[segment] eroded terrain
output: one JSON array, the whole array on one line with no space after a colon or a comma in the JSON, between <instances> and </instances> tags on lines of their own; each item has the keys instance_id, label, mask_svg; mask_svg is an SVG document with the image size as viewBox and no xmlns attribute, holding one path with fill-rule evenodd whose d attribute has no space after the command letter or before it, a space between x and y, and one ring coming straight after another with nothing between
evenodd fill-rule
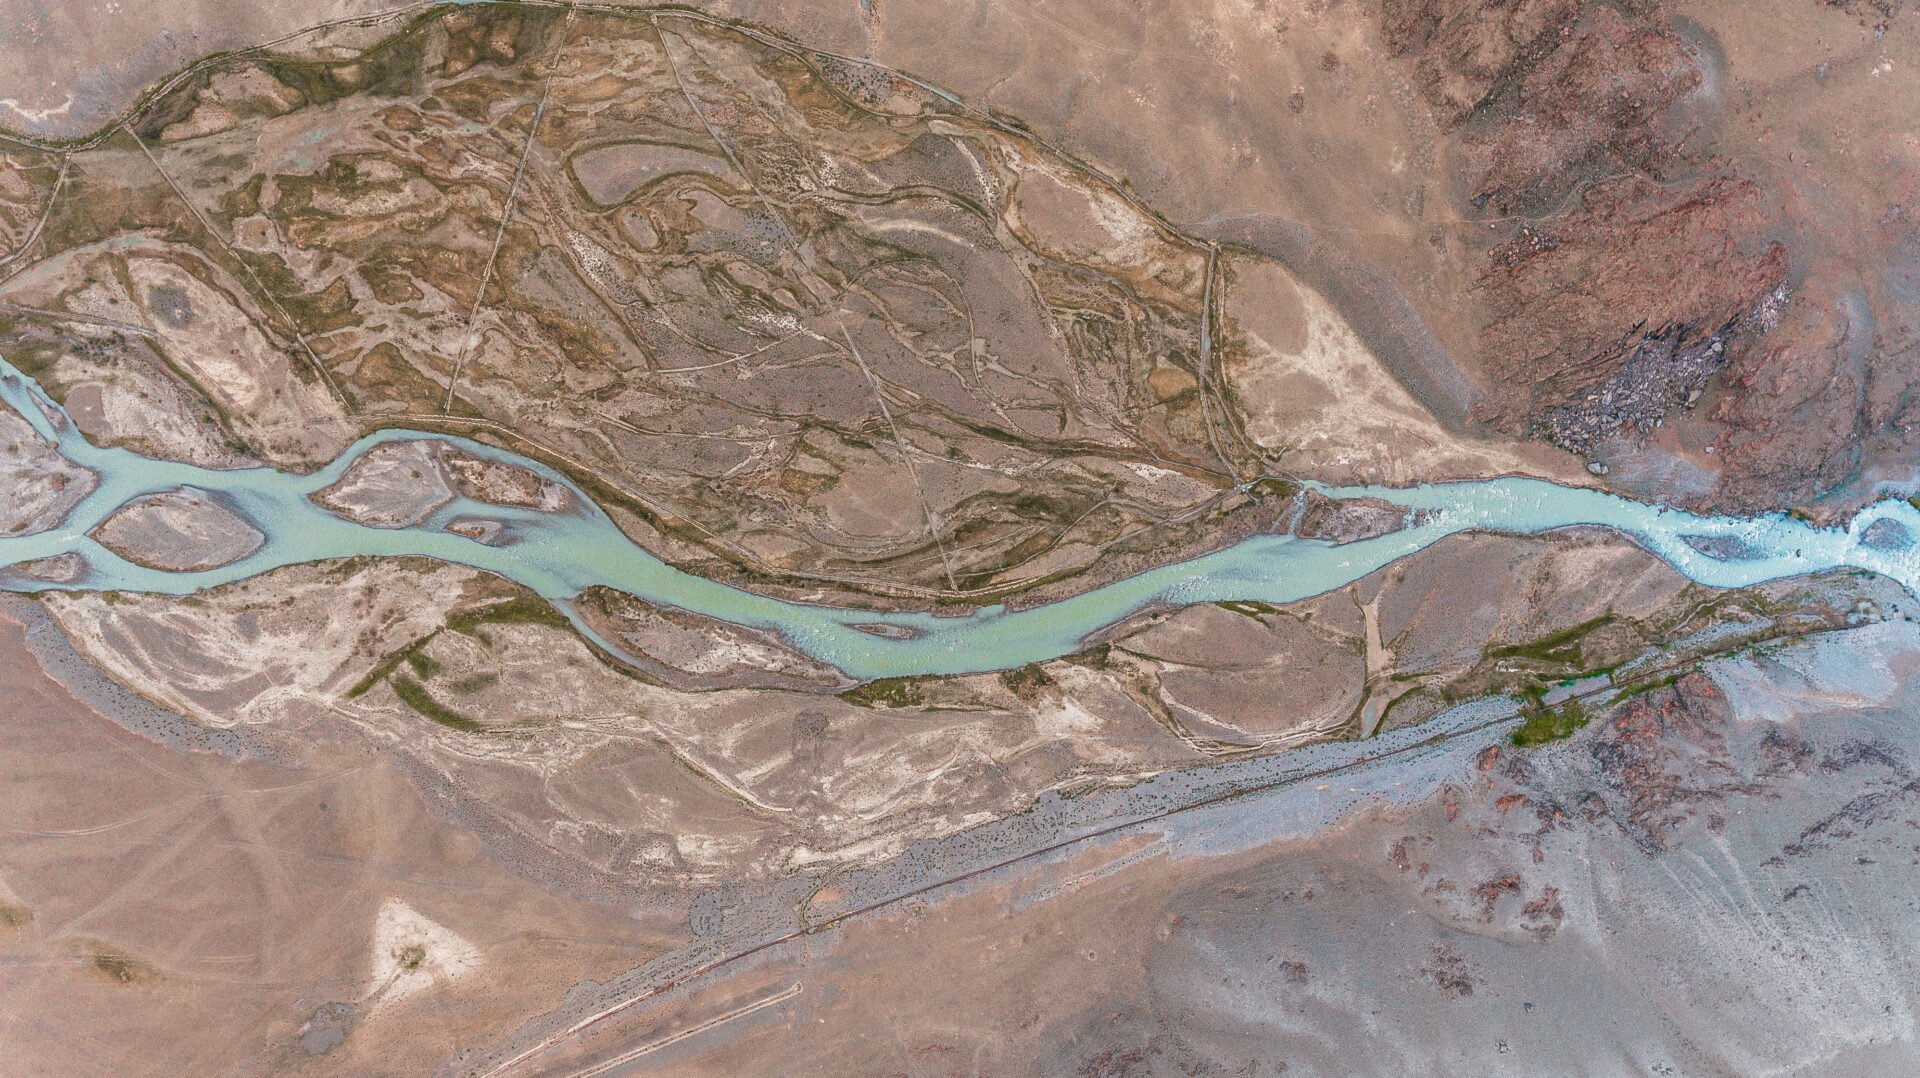
<instances>
[{"instance_id":1,"label":"eroded terrain","mask_svg":"<svg viewBox=\"0 0 1920 1078\"><path fill-rule=\"evenodd\" d=\"M17 723L8 757L30 828L6 862L11 942L40 971L8 997L16 1020L51 1006L113 1009L116 1038L140 1039L195 1007L209 1031L157 1057L183 1067L210 1050L238 1069L426 1069L452 1056L466 1072L567 1073L593 1065L738 1073L777 1053L795 1073L887 1070L928 1054L962 1053L985 1069L1044 1059L1050 1071L1130 1056L1162 1067L1283 1056L1311 1071L1439 1066L1526 1074L1610 1049L1636 1061L1743 1069L1760 1059L1895 1061L1909 956L1886 928L1902 893L1875 865L1899 865L1914 638L1896 591L1817 586L1831 614L1794 620L1806 642L1707 663L1615 674L1625 694L1567 742L1541 749L1509 746L1511 708L1391 731L1349 746L1202 766L1204 747L1113 708L1143 663L1130 648L1174 626L1166 621L1119 641L1099 671L1064 663L986 685L943 686L944 700L977 709L948 719L813 696L799 709L770 696L613 692L587 654L544 664L544 699L583 683L634 710L621 716L527 715L489 732L413 713L396 687L410 683L488 717L449 660L465 648L532 648L541 625L504 616L463 621L457 644L415 650L371 689L275 691L317 679L281 666L245 702L177 688L176 712L241 716L240 740L219 741L96 678L40 612L17 607L38 642L9 665L33 714L90 732L47 742ZM139 899L161 877L196 896L209 836L240 828L214 911L244 901L261 941L216 976L180 918ZM135 803L114 797L111 828L73 773L99 752L149 754L166 775ZM1553 1015L1597 1007L1669 1015L1627 1040ZM1750 639L1763 620L1750 613L1694 627L1674 654ZM154 613L85 604L58 615L101 632L143 625ZM1357 1058L1341 1032L1361 1012L1398 1016ZM48 872L55 865L99 865L87 906ZM1854 926L1797 956L1780 948L1835 915ZM1495 675L1569 661L1496 647ZM887 987L931 960L944 972L931 994ZM1677 961L1688 975L1655 1004L1638 987ZM463 877L505 872L482 911L465 896ZM1610 655L1593 629L1546 648ZM1053 787L1022 817L1013 790ZM1488 609L1495 637L1532 631ZM38 1052L37 1026L12 1026L15 1043ZM988 1026L951 1020L982 1009L1008 1015ZM244 760L177 751L183 737ZM253 617L233 595L213 620ZM500 676L532 689L534 672L507 665ZM1021 692L1052 696L1043 707L1011 707ZM825 933L759 949L813 923ZM878 1043L858 1033L879 1021L896 1033ZM1824 1030L1813 1041L1782 1033L1802 1022ZM445 1039L416 1036L420 1019L439 1023ZM300 638L327 638L309 610ZM319 919L303 895L334 895ZM1393 635L1413 655L1422 629ZM585 1037L565 1031L605 1011Z\"/></svg>"},{"instance_id":2,"label":"eroded terrain","mask_svg":"<svg viewBox=\"0 0 1920 1078\"><path fill-rule=\"evenodd\" d=\"M1447 432L1379 366L1333 304L1281 264L1178 231L1110 181L1002 123L896 75L699 18L558 12L507 5L394 21L374 44L339 45L328 35L191 69L127 122L71 149L10 157L41 220L6 285L9 319L0 346L67 403L90 436L172 457L313 465L336 454L355 427L399 423L503 440L572 471L646 544L706 575L843 592L986 598L1084 576L1073 587L1218 544L1263 508L1235 486L1283 465L1331 478L1434 479L1524 469L1564 477L1578 472L1546 451ZM169 383L204 406L176 408L151 385ZM1380 459L1380 448L1424 427L1419 444ZM31 186L55 167L53 190Z\"/></svg>"},{"instance_id":3,"label":"eroded terrain","mask_svg":"<svg viewBox=\"0 0 1920 1078\"><path fill-rule=\"evenodd\" d=\"M1913 495L1916 14L1904 3L1537 0L1159 4L721 3L697 10L504 3L451 7L166 5L170 30L29 1L0 15L0 148L0 353L63 404L77 432L0 407L0 538L53 534L102 479L60 456L40 429L205 467L316 471L376 430L409 429L313 484L313 506L386 535L427 526L521 557L509 510L566 517L600 506L638 546L690 574L875 615L1031 608L1272 532L1339 551L1426 520L1379 497L1330 498L1300 481L1401 486L1520 473L1685 507L1835 521L1878 497ZM1300 602L1153 603L1045 662L979 674L858 680L788 636L599 586L561 604L462 564L331 552L183 597L101 589L85 554L57 548L0 574L0 627L10 825L0 855L0 1055L37 1072L519 1074L1885 1072L1912 1070L1913 595L1862 570L1707 589L1611 530L1579 526L1535 536L1465 533ZM233 564L283 535L208 484L131 498L90 534L134 565L175 574ZM1893 557L1916 537L1888 518L1860 539ZM1722 534L1688 541L1721 563L1760 556ZM455 436L514 450L553 473L491 459Z\"/></svg>"}]
</instances>

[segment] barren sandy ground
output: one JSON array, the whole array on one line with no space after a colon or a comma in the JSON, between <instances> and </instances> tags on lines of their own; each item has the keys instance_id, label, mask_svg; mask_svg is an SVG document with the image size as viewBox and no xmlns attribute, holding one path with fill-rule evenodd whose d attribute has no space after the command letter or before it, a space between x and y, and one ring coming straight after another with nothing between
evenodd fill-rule
<instances>
[{"instance_id":1,"label":"barren sandy ground","mask_svg":"<svg viewBox=\"0 0 1920 1078\"><path fill-rule=\"evenodd\" d=\"M669 920L555 896L484 855L470 835L432 815L384 755L361 743L295 771L169 748L133 734L96 713L47 677L22 643L20 622L0 617L0 689L10 702L0 738L0 779L6 791L0 869L6 904L0 944L10 974L0 989L0 1052L12 1073L268 1073L311 1067L301 1045L302 1028L322 1005L343 1004L352 1036L322 1062L326 1073L425 1073L452 1052L543 1006L582 976L606 976L680 942Z\"/></svg>"},{"instance_id":2,"label":"barren sandy ground","mask_svg":"<svg viewBox=\"0 0 1920 1078\"><path fill-rule=\"evenodd\" d=\"M1171 1071L1283 1061L1298 1072L1540 1073L1614 1058L1626 1066L1733 1072L1910 1066L1913 952L1901 926L1910 834L1914 629L1899 619L1755 658L1724 661L1550 749L1522 754L1469 736L1425 756L1305 782L1118 833L845 921L614 1013L511 1068L514 1073L798 1073ZM602 981L687 939L658 916L566 900L504 869L461 830L426 812L387 752L358 750L293 770L164 748L119 729L44 677L10 621L0 643L16 712L3 733L10 820L0 856L9 965L0 1040L25 1073L67 1073L73 1065L125 1073L424 1073L448 1058L503 1061L545 1037L506 1035L582 979ZM826 911L839 902L827 888L809 901ZM1356 788L1373 798L1340 817ZM694 903L694 932L716 915Z\"/></svg>"},{"instance_id":3,"label":"barren sandy ground","mask_svg":"<svg viewBox=\"0 0 1920 1078\"><path fill-rule=\"evenodd\" d=\"M1537 755L1497 748L1453 754L1437 765L1439 787L1405 805L1371 804L1330 827L1316 822L1317 786L1123 836L842 926L834 934L761 953L714 982L641 1007L529 1073L733 1074L775 1069L784 1074L905 1073L1187 1074L1902 1073L1914 1067L1915 951L1906 908L1913 881L1914 630L1905 622L1854 641L1723 666L1686 687L1695 710L1669 697Z\"/></svg>"}]
</instances>

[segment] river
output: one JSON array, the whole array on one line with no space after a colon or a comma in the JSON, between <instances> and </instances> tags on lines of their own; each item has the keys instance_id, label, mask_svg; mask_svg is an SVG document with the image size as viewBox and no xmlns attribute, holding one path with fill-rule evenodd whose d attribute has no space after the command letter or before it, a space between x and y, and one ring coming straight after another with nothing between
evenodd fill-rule
<instances>
[{"instance_id":1,"label":"river","mask_svg":"<svg viewBox=\"0 0 1920 1078\"><path fill-rule=\"evenodd\" d=\"M961 616L839 608L773 599L678 571L640 548L564 474L510 451L439 433L388 429L361 438L326 467L305 476L266 468L218 470L150 458L123 448L95 446L80 435L68 415L30 378L0 358L0 400L26 418L67 459L98 474L100 483L52 530L0 539L0 590L109 590L184 595L294 564L356 556L423 556L499 574L554 602L590 639L619 652L578 616L571 601L595 584L737 625L772 631L805 653L858 679L1000 670L1073 653L1087 636L1146 607L1236 600L1287 603L1336 589L1454 534L1476 531L1529 535L1583 524L1613 529L1698 583L1726 589L1846 566L1884 574L1913 592L1920 583L1920 510L1897 498L1864 507L1844 528L1820 529L1783 514L1747 518L1696 515L1591 490L1517 477L1394 488L1308 486L1332 498L1368 497L1425 513L1397 533L1342 545L1282 535L1257 535L1217 552L1151 570L1058 602L1018 611L992 605ZM467 454L528 470L572 490L578 509L557 514L456 499L413 528L380 528L357 524L324 509L310 497L337 482L358 457L379 445L422 439L444 440ZM185 486L213 492L265 535L254 553L217 569L180 574L133 564L88 535L128 500ZM49 583L7 568L71 551L83 555L89 570L72 582ZM462 517L499 520L512 542L492 546L445 530ZM860 627L885 626L887 636Z\"/></svg>"}]
</instances>

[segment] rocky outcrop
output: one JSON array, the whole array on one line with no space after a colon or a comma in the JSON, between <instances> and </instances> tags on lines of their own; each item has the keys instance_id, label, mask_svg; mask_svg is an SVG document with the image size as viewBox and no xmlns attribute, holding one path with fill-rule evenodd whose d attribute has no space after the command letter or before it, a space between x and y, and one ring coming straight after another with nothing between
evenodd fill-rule
<instances>
[{"instance_id":1,"label":"rocky outcrop","mask_svg":"<svg viewBox=\"0 0 1920 1078\"><path fill-rule=\"evenodd\" d=\"M1294 533L1304 538L1319 539L1341 544L1379 537L1423 521L1426 514L1372 499L1337 500L1309 491L1304 494L1300 515Z\"/></svg>"},{"instance_id":2,"label":"rocky outcrop","mask_svg":"<svg viewBox=\"0 0 1920 1078\"><path fill-rule=\"evenodd\" d=\"M1607 817L1644 849L1666 850L1670 835L1685 822L1705 815L1709 827L1716 830L1726 796L1738 792L1753 792L1729 759L1726 730L1733 717L1724 693L1706 674L1691 673L1672 686L1635 697L1612 713L1588 747L1597 790L1588 794L1583 808L1588 818Z\"/></svg>"},{"instance_id":3,"label":"rocky outcrop","mask_svg":"<svg viewBox=\"0 0 1920 1078\"><path fill-rule=\"evenodd\" d=\"M1473 202L1505 213L1550 210L1585 176L1656 170L1670 159L1685 131L1670 128L1665 115L1675 102L1700 85L1702 74L1685 43L1663 27L1635 24L1611 8L1602 8L1566 43L1548 55L1521 79L1512 100L1488 126L1467 136L1466 149L1483 171L1472 193Z\"/></svg>"},{"instance_id":4,"label":"rocky outcrop","mask_svg":"<svg viewBox=\"0 0 1920 1078\"><path fill-rule=\"evenodd\" d=\"M1732 389L1714 409L1713 418L1728 427L1717 448L1727 474L1722 486L1725 499L1735 505L1764 504L1780 499L1808 499L1843 482L1859 463L1868 431L1884 426L1912 428L1920 413L1902 418L1901 412L1919 412L1907 394L1876 409L1868 398L1868 384L1874 373L1861 359L1871 328L1862 324L1858 301L1832 295L1830 284L1816 279L1800 292L1781 317L1777 328L1757 347L1740 351L1727 370Z\"/></svg>"},{"instance_id":5,"label":"rocky outcrop","mask_svg":"<svg viewBox=\"0 0 1920 1078\"><path fill-rule=\"evenodd\" d=\"M1892 22L1908 5L1908 0L1817 0L1821 5L1843 10L1879 31L1884 32Z\"/></svg>"},{"instance_id":6,"label":"rocky outcrop","mask_svg":"<svg viewBox=\"0 0 1920 1078\"><path fill-rule=\"evenodd\" d=\"M1471 292L1476 309L1468 332L1479 391L1474 414L1508 436L1541 438L1586 458L1594 475L1633 495L1691 500L1717 509L1750 510L1872 497L1874 482L1909 474L1920 421L1911 369L1913 286L1896 267L1917 242L1903 235L1913 217L1913 185L1892 178L1840 195L1877 167L1844 151L1823 157L1805 130L1791 146L1773 143L1768 123L1804 110L1852 108L1838 101L1780 108L1728 90L1771 70L1751 55L1730 62L1708 26L1680 29L1657 0L1607 5L1575 0L1473 4L1443 0L1384 0L1375 8L1382 39L1426 103L1456 162L1456 212L1481 227L1486 247ZM1910 6L1902 0L1809 0L1848 13L1883 38ZM1842 223L1831 207L1840 198L1887 199L1872 223ZM1824 92L1832 89L1828 63L1813 72Z\"/></svg>"},{"instance_id":7,"label":"rocky outcrop","mask_svg":"<svg viewBox=\"0 0 1920 1078\"><path fill-rule=\"evenodd\" d=\"M1570 34L1581 8L1579 0L1387 0L1382 5L1382 27L1391 54L1415 57L1419 90L1444 124L1458 124L1489 98L1498 86L1551 52Z\"/></svg>"},{"instance_id":8,"label":"rocky outcrop","mask_svg":"<svg viewBox=\"0 0 1920 1078\"><path fill-rule=\"evenodd\" d=\"M1786 248L1759 238L1768 221L1762 193L1753 182L1730 177L1710 178L1669 187L1636 176L1596 185L1566 213L1490 251L1476 291L1490 317L1482 336L1484 369L1492 390L1482 407L1486 417L1513 433L1540 432L1577 451L1628 424L1649 429L1667 409L1681 403L1746 342L1737 332L1765 316L1787 276Z\"/></svg>"}]
</instances>

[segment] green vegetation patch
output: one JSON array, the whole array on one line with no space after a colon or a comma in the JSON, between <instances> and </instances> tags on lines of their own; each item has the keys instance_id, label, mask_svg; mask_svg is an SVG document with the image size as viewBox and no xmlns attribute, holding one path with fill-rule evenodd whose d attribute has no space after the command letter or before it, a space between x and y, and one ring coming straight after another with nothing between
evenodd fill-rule
<instances>
[{"instance_id":1,"label":"green vegetation patch","mask_svg":"<svg viewBox=\"0 0 1920 1078\"><path fill-rule=\"evenodd\" d=\"M1537 705L1527 708L1525 721L1511 736L1513 745L1523 747L1543 744L1567 738L1590 723L1592 715L1580 700L1574 699L1552 708Z\"/></svg>"},{"instance_id":2,"label":"green vegetation patch","mask_svg":"<svg viewBox=\"0 0 1920 1078\"><path fill-rule=\"evenodd\" d=\"M353 699L362 696L391 675L405 661L422 677L429 677L439 667L436 662L420 653L435 634L429 634L390 656L347 691L346 698Z\"/></svg>"},{"instance_id":3,"label":"green vegetation patch","mask_svg":"<svg viewBox=\"0 0 1920 1078\"><path fill-rule=\"evenodd\" d=\"M1297 483L1273 477L1264 477L1248 485L1247 492L1255 497L1289 499L1304 489Z\"/></svg>"},{"instance_id":4,"label":"green vegetation patch","mask_svg":"<svg viewBox=\"0 0 1920 1078\"><path fill-rule=\"evenodd\" d=\"M1581 644L1586 636L1614 622L1615 615L1608 613L1532 641L1489 648L1484 655L1490 659L1519 658L1551 663L1578 665L1581 661Z\"/></svg>"},{"instance_id":5,"label":"green vegetation patch","mask_svg":"<svg viewBox=\"0 0 1920 1078\"><path fill-rule=\"evenodd\" d=\"M1282 613L1278 608L1266 603L1254 601L1222 601L1214 604L1222 609L1263 621L1265 616L1276 615Z\"/></svg>"},{"instance_id":6,"label":"green vegetation patch","mask_svg":"<svg viewBox=\"0 0 1920 1078\"><path fill-rule=\"evenodd\" d=\"M1002 671L999 676L1001 683L1010 691L1023 700L1033 700L1055 685L1054 679L1038 664L1029 664L1016 669Z\"/></svg>"},{"instance_id":7,"label":"green vegetation patch","mask_svg":"<svg viewBox=\"0 0 1920 1078\"><path fill-rule=\"evenodd\" d=\"M1698 664L1688 663L1682 668L1661 675L1627 683L1619 690L1614 698L1615 703L1673 686Z\"/></svg>"},{"instance_id":8,"label":"green vegetation patch","mask_svg":"<svg viewBox=\"0 0 1920 1078\"><path fill-rule=\"evenodd\" d=\"M12 321L8 320L0 326L0 338L6 338L7 349L6 358L22 373L36 380L56 402L64 403L65 387L52 377L53 369L65 352L56 342L40 338L14 334Z\"/></svg>"},{"instance_id":9,"label":"green vegetation patch","mask_svg":"<svg viewBox=\"0 0 1920 1078\"><path fill-rule=\"evenodd\" d=\"M475 632L480 626L488 624L536 624L565 629L572 629L567 617L545 600L535 596L525 595L486 607L453 615L447 620L447 629L467 635L483 635Z\"/></svg>"},{"instance_id":10,"label":"green vegetation patch","mask_svg":"<svg viewBox=\"0 0 1920 1078\"><path fill-rule=\"evenodd\" d=\"M425 717L444 726L465 732L481 732L484 728L477 722L434 699L421 684L407 677L394 677L391 682L393 690L400 699Z\"/></svg>"},{"instance_id":11,"label":"green vegetation patch","mask_svg":"<svg viewBox=\"0 0 1920 1078\"><path fill-rule=\"evenodd\" d=\"M912 677L880 678L840 693L842 699L858 706L873 708L909 708L922 707L927 703L923 683L925 679Z\"/></svg>"}]
</instances>

